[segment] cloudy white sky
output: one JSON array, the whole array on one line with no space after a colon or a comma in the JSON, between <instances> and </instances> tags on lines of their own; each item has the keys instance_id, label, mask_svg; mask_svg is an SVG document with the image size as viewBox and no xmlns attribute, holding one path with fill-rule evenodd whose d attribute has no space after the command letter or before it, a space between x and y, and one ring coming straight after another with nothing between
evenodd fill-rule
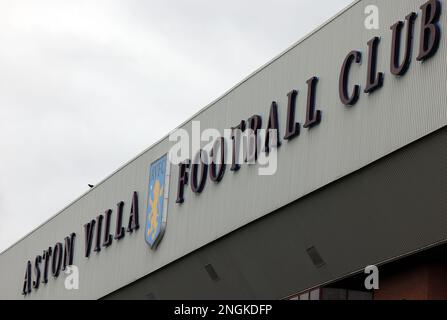
<instances>
[{"instance_id":1,"label":"cloudy white sky","mask_svg":"<svg viewBox=\"0 0 447 320\"><path fill-rule=\"evenodd\" d=\"M70 202L88 190L88 183L97 183L265 63L352 2L352 0L231 0L220 1L200 0L0 0L0 252L5 249L56 213Z\"/></svg>"}]
</instances>

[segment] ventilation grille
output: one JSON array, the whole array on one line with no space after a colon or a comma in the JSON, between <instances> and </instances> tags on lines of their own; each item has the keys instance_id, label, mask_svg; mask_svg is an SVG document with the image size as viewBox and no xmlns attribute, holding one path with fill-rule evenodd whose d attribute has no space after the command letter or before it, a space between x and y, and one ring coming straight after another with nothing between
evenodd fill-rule
<instances>
[{"instance_id":1,"label":"ventilation grille","mask_svg":"<svg viewBox=\"0 0 447 320\"><path fill-rule=\"evenodd\" d=\"M219 281L220 279L216 271L212 265L210 264L209 264L205 266L205 269L210 277L213 281Z\"/></svg>"},{"instance_id":2,"label":"ventilation grille","mask_svg":"<svg viewBox=\"0 0 447 320\"><path fill-rule=\"evenodd\" d=\"M306 250L314 265L318 268L319 268L325 265L326 264L319 253L315 247L311 247Z\"/></svg>"}]
</instances>

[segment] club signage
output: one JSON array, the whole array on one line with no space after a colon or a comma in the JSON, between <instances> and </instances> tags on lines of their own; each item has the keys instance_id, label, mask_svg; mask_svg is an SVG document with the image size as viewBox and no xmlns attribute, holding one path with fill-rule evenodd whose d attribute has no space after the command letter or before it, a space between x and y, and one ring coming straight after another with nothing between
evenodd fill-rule
<instances>
[{"instance_id":1,"label":"club signage","mask_svg":"<svg viewBox=\"0 0 447 320\"><path fill-rule=\"evenodd\" d=\"M179 165L179 172L176 202L180 204L184 202L185 186L189 183L193 193L199 194L203 192L208 176L211 181L218 183L223 179L226 169L225 159L226 141L223 137L216 140L210 153L211 161L202 161L209 158L205 150L200 150L192 160L185 161ZM367 62L365 86L363 92L365 94L371 94L383 87L385 80L385 74L379 71L377 66L380 41L380 37L373 37L367 44L367 56L363 57L362 52L357 50L349 52L343 62L340 71L338 87L340 101L345 105L351 107L356 105L361 95L361 88L359 84L351 85L349 81L350 70L356 64L360 64L365 57ZM390 73L394 76L403 77L409 69L412 61L414 28L418 16L414 11L406 16L404 21L398 21L390 27L392 38L392 45L390 57ZM432 57L438 50L441 37L441 31L438 23L441 15L441 3L437 0L429 0L421 6L420 31L418 54L416 60L422 62ZM259 141L257 136L262 126L262 116L254 115L247 120L243 120L236 126L231 128L236 132L251 131L244 138L246 143L253 146L246 148L245 163L249 159L253 149L256 155L259 150ZM308 130L319 125L323 116L322 111L318 109L315 103L318 77L314 76L307 81L307 97L306 114L303 127ZM266 128L263 150L267 151L274 146L278 148L281 144L278 123L278 104L274 100L271 105ZM293 88L287 95L288 99L287 114L283 139L289 141L299 136L301 124L295 121L296 101L299 92ZM232 133L231 138L231 171L238 171L241 166L237 154L240 146L243 142L241 134ZM255 139L246 138L254 134ZM277 136L271 140L272 133ZM401 40L404 36L404 47ZM406 28L406 35L402 34ZM404 52L402 61L401 52Z\"/></svg>"},{"instance_id":2,"label":"club signage","mask_svg":"<svg viewBox=\"0 0 447 320\"><path fill-rule=\"evenodd\" d=\"M130 214L128 220L127 229L123 225L124 200L116 204L115 231L112 235L110 230L113 210L109 209L84 225L84 254L85 258L89 258L93 249L94 252L99 253L102 248L106 248L111 246L114 240L119 241L125 237L126 233L131 233L139 229L138 210L138 192L133 192ZM41 283L47 284L49 280L49 273L54 278L58 278L61 271L65 270L67 266L73 265L76 234L72 233L71 235L65 238L64 245L59 242L43 251L42 255L37 255L34 260L34 267L30 261L27 261L24 281L21 294L26 295L32 293L32 288L39 289Z\"/></svg>"},{"instance_id":3,"label":"club signage","mask_svg":"<svg viewBox=\"0 0 447 320\"><path fill-rule=\"evenodd\" d=\"M112 209L107 209L104 213L99 215L94 219L84 224L84 257L89 258L93 251L98 255L104 247L104 249L112 246L114 241L120 241L125 238L126 234L136 232L139 228L139 211L138 192L133 192L130 207L130 211L127 221L127 228L124 224L124 216L125 202L121 201L116 204L115 217L114 216L115 224L114 233L111 229L111 226L114 213ZM50 274L54 278L58 278L61 272L66 270L68 266L73 265L76 233L71 233L71 235L66 237L63 244L58 242L52 247L45 249L42 254L37 255L34 260L34 265L31 261L27 261L24 281L21 294L26 295L31 294L33 287L36 291L40 287L41 283L48 284ZM148 201L149 204L146 231L146 239L154 250L162 238L166 222L167 195L169 190L169 165L166 160L168 155L165 155L160 159L150 165Z\"/></svg>"},{"instance_id":4,"label":"club signage","mask_svg":"<svg viewBox=\"0 0 447 320\"><path fill-rule=\"evenodd\" d=\"M441 37L439 22L441 14L441 4L439 0L428 0L420 8L420 16L415 12L411 12L390 27L392 42L390 57L389 72L393 77L404 77L414 61L423 62L434 56L439 48ZM84 258L89 258L92 253L100 254L101 250L113 247L114 242L123 240L127 234L139 231L139 209L138 192L134 191L128 206L122 201L118 202L114 210L109 209L83 225L84 234L83 251ZM345 106L353 107L362 97L361 85L349 82L350 70L359 64L364 60L368 61L365 68L364 98L382 88L386 82L384 70L378 70L378 56L380 52L380 37L374 37L365 44L367 51L365 56L357 49L348 52L344 60L340 62L340 70L338 86L339 99ZM288 141L299 138L301 127L310 130L318 126L324 116L316 105L318 77L314 76L307 81L307 94L306 115L302 125L295 120L298 91L292 88L287 94L288 99L285 123L285 131L281 135L279 130L278 105L274 100L271 104L267 124L264 151L272 147L270 134L274 132L277 147L281 146L281 139ZM69 266L74 264L76 234L72 233L63 240L44 250L33 259L26 262L25 277L21 287L23 295L27 295L50 281L50 277L55 279ZM165 156L150 165L148 187L148 206L146 212L145 241L154 249L158 246L166 226L168 193L170 165ZM180 163L176 202L180 204L185 201L185 187L189 184L193 193L203 193L208 178L218 184L225 176L226 166L221 160L219 164L212 159L225 159L225 139L221 138L216 140L210 154L212 160L210 164L203 163L200 150L196 161ZM244 119L231 129L235 131L252 130L256 135L262 127L262 116L254 115L248 119ZM234 172L241 168L235 152L241 142L238 134L232 134L231 139L232 156L230 170ZM414 30L418 24L420 29L419 39L414 39ZM413 58L415 43L417 43L417 55ZM246 154L245 161L250 157ZM126 218L124 212L129 212Z\"/></svg>"}]
</instances>

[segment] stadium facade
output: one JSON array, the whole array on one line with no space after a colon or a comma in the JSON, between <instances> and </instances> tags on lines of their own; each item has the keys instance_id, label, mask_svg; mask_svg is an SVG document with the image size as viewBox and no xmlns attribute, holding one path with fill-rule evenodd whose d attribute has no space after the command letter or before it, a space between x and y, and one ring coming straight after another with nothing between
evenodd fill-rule
<instances>
[{"instance_id":1,"label":"stadium facade","mask_svg":"<svg viewBox=\"0 0 447 320\"><path fill-rule=\"evenodd\" d=\"M196 120L202 128L253 130L275 129L277 145L260 146L274 148L276 156L275 174L260 175L261 165L238 164L234 159L225 165L185 162L173 164L168 156L175 142L166 137L129 162L0 255L0 299L376 299L447 299L447 254L447 54L445 1L428 0L361 0L354 3L203 109L179 128L191 133ZM368 291L364 286L365 266L376 265L380 271L380 290ZM379 30L365 27L365 8L370 5L379 8ZM243 139L232 134L229 140L216 140L230 155Z\"/></svg>"}]
</instances>

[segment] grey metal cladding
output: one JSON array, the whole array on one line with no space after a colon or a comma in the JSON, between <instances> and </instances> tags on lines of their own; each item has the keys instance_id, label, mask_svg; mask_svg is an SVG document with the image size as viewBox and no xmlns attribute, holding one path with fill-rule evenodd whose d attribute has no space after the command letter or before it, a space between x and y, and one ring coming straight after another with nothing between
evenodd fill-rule
<instances>
[{"instance_id":1,"label":"grey metal cladding","mask_svg":"<svg viewBox=\"0 0 447 320\"><path fill-rule=\"evenodd\" d=\"M304 197L254 222L131 284L105 297L105 299L141 299L149 290L155 293L159 299L281 299L301 291L357 273L362 273L366 265L386 263L427 248L447 243L447 127L436 132L374 163ZM324 266L316 266L306 251L314 246L325 261ZM220 282L213 282L203 269L204 264L212 264L219 272Z\"/></svg>"},{"instance_id":2,"label":"grey metal cladding","mask_svg":"<svg viewBox=\"0 0 447 320\"><path fill-rule=\"evenodd\" d=\"M127 221L134 190L139 193L141 225L145 223L148 187L149 165L169 150L171 143L165 138L131 161L34 231L0 255L0 298L20 298L26 263L73 232L77 234L74 261L81 273L79 290L68 291L64 287L64 277L53 279L25 299L92 299L102 297L143 277L210 243L299 199L447 125L446 79L447 45L444 36L447 25L447 13L443 11L440 22L442 38L438 53L425 62L416 61L421 22L420 14L415 23L413 58L405 77L396 77L390 74L391 26L412 12L419 12L424 0L367 0L359 1L252 75L193 117L205 128L227 129L258 113L266 120L272 101L277 101L280 129L283 137L289 91L298 89L296 119L303 124L306 116L306 81L315 76L319 78L315 104L323 116L319 125L311 129L302 129L300 136L290 141L284 141L278 152L278 170L274 176L258 176L257 166L242 167L237 173L227 172L219 184L209 183L200 195L194 194L188 185L183 205L175 204L178 174L177 167L171 169L168 208L169 215L164 236L156 250L151 250L144 239L144 227L85 259L83 225L108 209L114 209L118 201L125 201L124 214ZM420 204L408 199L417 212L398 203L390 203L396 211L406 210L411 212L391 236L388 230L347 228L352 226L381 222L398 226L395 215L383 215L381 204L374 200L374 193L354 199L347 193L337 194L334 204L360 200L369 207L347 216L342 208L316 212L304 198L304 207L294 214L298 243L310 265L296 265L296 270L315 267L304 250L314 246L331 270L341 270L343 262L355 253L359 262L374 257L375 247L368 248L372 253L360 250L356 237L373 236L416 245L407 238L411 229L414 240L428 241L428 229L438 237L445 228L441 215L436 216L441 221L424 224L421 218L431 208L430 195L424 193ZM367 42L379 36L377 71L384 72L384 86L371 94L364 94L367 62L354 65L350 73L350 84L358 83L363 91L354 107L347 107L340 102L338 89L340 70L346 55L353 50L358 50L367 58ZM376 4L380 11L380 30L368 30L364 28L365 5ZM332 252L323 243L327 236L346 242L344 247ZM282 257L273 240L262 244ZM309 271L309 282L325 278ZM362 178L359 187L377 188ZM418 222L418 233L405 224ZM223 269L215 265L220 278L224 279ZM182 127L190 132L192 123L188 121ZM417 188L425 181L410 180ZM379 243L384 250L390 250L386 245ZM417 171L431 168L413 168ZM201 265L201 272L208 276ZM304 279L299 285L306 286Z\"/></svg>"}]
</instances>

